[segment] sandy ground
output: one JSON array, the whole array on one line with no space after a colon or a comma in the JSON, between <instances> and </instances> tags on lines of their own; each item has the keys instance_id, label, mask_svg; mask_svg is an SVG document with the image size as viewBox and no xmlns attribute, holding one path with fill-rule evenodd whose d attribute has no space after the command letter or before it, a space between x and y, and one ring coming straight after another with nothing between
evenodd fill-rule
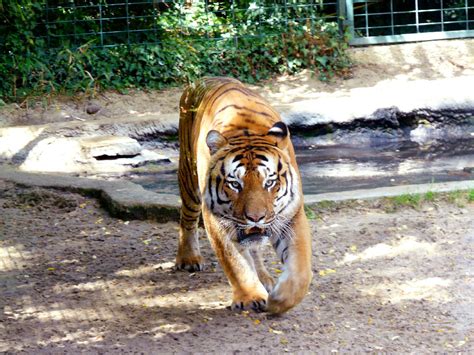
<instances>
[{"instance_id":1,"label":"sandy ground","mask_svg":"<svg viewBox=\"0 0 474 355\"><path fill-rule=\"evenodd\" d=\"M474 352L473 258L474 254L474 204L438 198L417 208L396 208L384 201L364 202L320 208L311 222L313 231L313 269L315 276L309 295L299 307L280 317L249 312L234 313L225 308L230 304L230 288L206 239L202 238L203 252L207 260L207 269L200 273L175 272L172 268L176 247L177 223L157 224L144 221L124 221L111 218L98 205L96 201L76 194L35 188L22 188L0 180L0 310L0 352L53 353L74 352L101 353L126 352L141 353L180 352L297 352L378 351L394 353ZM276 276L281 267L275 260L272 252L268 251L267 264Z\"/></svg>"},{"instance_id":2,"label":"sandy ground","mask_svg":"<svg viewBox=\"0 0 474 355\"><path fill-rule=\"evenodd\" d=\"M372 87L382 83L395 82L403 84L408 81L419 80L433 80L474 74L474 39L464 39L366 47L353 47L349 51L354 63L352 77L345 80L338 78L326 83L320 81L307 70L293 76L280 76L253 86L253 88L264 96L274 105L282 105L303 100L317 98L335 93L343 93L357 88ZM131 90L126 94L111 92L102 92L93 98L82 95L71 97L44 97L40 99L31 98L19 104L10 104L0 109L0 127L5 126L25 125L69 121L88 121L107 118L134 117L145 115L158 115L178 112L179 98L182 92L182 87L161 91Z\"/></svg>"}]
</instances>

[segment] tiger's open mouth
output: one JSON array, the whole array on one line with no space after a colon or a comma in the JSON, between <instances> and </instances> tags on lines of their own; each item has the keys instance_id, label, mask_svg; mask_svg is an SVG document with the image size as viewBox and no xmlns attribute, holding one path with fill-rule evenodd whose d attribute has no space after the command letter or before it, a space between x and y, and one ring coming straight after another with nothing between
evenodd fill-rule
<instances>
[{"instance_id":1,"label":"tiger's open mouth","mask_svg":"<svg viewBox=\"0 0 474 355\"><path fill-rule=\"evenodd\" d=\"M241 244L248 244L252 243L261 242L267 235L266 231L264 228L254 227L250 227L252 228L243 229L239 229L237 233L237 241Z\"/></svg>"}]
</instances>

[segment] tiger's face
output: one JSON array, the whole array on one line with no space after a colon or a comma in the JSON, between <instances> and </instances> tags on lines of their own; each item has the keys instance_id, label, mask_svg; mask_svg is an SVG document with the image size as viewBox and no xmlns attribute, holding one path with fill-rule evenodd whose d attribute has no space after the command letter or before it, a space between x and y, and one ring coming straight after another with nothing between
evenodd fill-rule
<instances>
[{"instance_id":1,"label":"tiger's face","mask_svg":"<svg viewBox=\"0 0 474 355\"><path fill-rule=\"evenodd\" d=\"M222 227L226 230L233 240L243 244L262 241L264 238L288 228L289 221L294 215L300 203L299 180L288 155L285 151L285 138L289 140L287 128L283 123L277 123L267 135L249 136L227 139L216 131L211 131L208 136L207 142L211 152L211 162L204 199L207 206L213 214L217 216L221 222Z\"/></svg>"}]
</instances>

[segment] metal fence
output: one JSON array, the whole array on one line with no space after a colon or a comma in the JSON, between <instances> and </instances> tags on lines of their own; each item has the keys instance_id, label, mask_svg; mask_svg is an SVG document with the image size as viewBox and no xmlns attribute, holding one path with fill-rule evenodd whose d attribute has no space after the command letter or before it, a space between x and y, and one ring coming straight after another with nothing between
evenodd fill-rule
<instances>
[{"instance_id":1,"label":"metal fence","mask_svg":"<svg viewBox=\"0 0 474 355\"><path fill-rule=\"evenodd\" d=\"M90 43L94 46L107 47L123 44L136 44L157 43L169 32L180 33L184 36L192 35L199 36L204 40L234 40L246 36L260 36L264 35L259 27L276 25L289 27L292 22L302 22L322 17L327 21L337 21L339 3L335 0L255 0L251 1L239 0L224 1L220 0L183 0L179 1L163 0L101 0L97 1L83 0L44 1L44 21L39 26L39 31L43 33L51 48L60 47L66 42L79 46L85 43ZM268 36L270 31L265 31Z\"/></svg>"},{"instance_id":2,"label":"metal fence","mask_svg":"<svg viewBox=\"0 0 474 355\"><path fill-rule=\"evenodd\" d=\"M352 34L351 44L358 45L383 43L417 41L450 38L474 37L474 0L370 0L366 1L356 0L346 0L345 13L346 22Z\"/></svg>"},{"instance_id":3,"label":"metal fence","mask_svg":"<svg viewBox=\"0 0 474 355\"><path fill-rule=\"evenodd\" d=\"M276 27L280 31L287 29L295 22L306 22L310 24L316 19L333 22L338 21L342 30L345 26L352 35L351 44L356 45L427 40L447 38L474 37L474 0L94 0L39 0L37 3L41 9L41 19L35 28L35 35L45 39L50 48L57 48L67 45L80 46L86 43L92 46L109 47L124 44L128 45L158 43L171 32L175 35L206 41L234 41L237 46L240 38L279 35L271 30Z\"/></svg>"}]
</instances>

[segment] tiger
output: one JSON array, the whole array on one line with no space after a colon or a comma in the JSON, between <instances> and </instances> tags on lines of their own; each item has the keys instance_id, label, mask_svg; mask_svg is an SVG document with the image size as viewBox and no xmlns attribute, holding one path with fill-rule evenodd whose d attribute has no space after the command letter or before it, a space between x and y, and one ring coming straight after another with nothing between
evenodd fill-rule
<instances>
[{"instance_id":1,"label":"tiger","mask_svg":"<svg viewBox=\"0 0 474 355\"><path fill-rule=\"evenodd\" d=\"M283 313L300 303L308 291L312 279L311 260L311 232L304 210L301 180L288 127L267 101L235 79L223 77L207 77L187 86L180 99L179 140L180 148L178 178L182 205L180 213L178 248L175 269L193 272L203 270L204 260L200 251L198 231L199 221L201 216L209 241L232 288L232 302L230 308L237 311L247 310L264 311L275 314ZM269 241L284 266L276 282L265 267L261 249Z\"/></svg>"}]
</instances>

